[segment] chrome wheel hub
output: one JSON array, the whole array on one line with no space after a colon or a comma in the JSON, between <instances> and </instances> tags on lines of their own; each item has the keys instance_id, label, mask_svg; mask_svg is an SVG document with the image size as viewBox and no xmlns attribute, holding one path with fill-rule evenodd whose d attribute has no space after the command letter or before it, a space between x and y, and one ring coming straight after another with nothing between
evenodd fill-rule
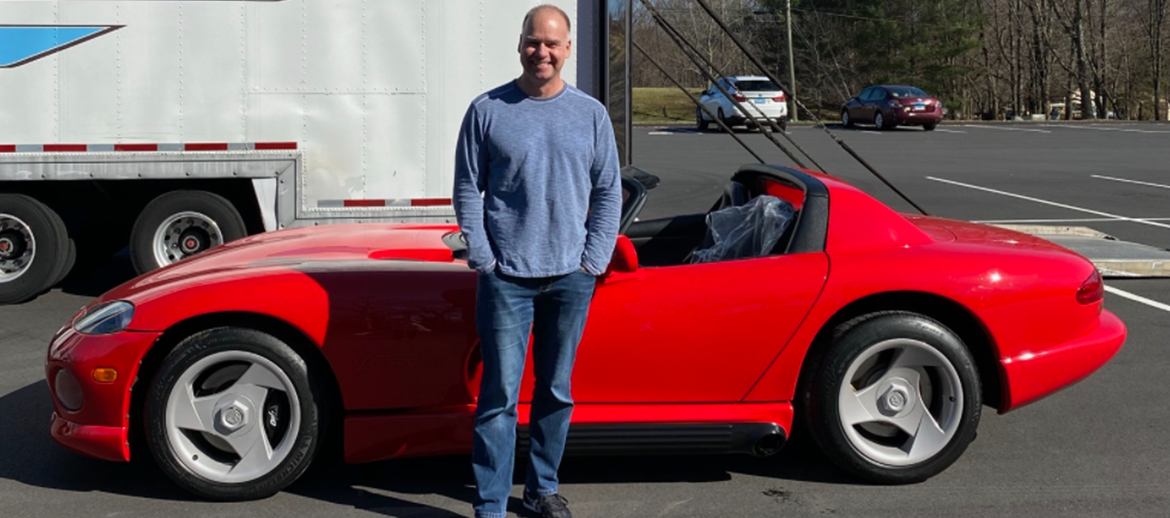
<instances>
[{"instance_id":1,"label":"chrome wheel hub","mask_svg":"<svg viewBox=\"0 0 1170 518\"><path fill-rule=\"evenodd\" d=\"M12 215L0 213L0 283L12 281L24 274L35 258L36 247L34 237L29 226L22 220Z\"/></svg>"},{"instance_id":2,"label":"chrome wheel hub","mask_svg":"<svg viewBox=\"0 0 1170 518\"><path fill-rule=\"evenodd\" d=\"M162 222L156 230L152 244L155 259L159 266L165 266L219 245L223 244L223 236L216 222L205 214L189 211L185 211L173 215Z\"/></svg>"},{"instance_id":3,"label":"chrome wheel hub","mask_svg":"<svg viewBox=\"0 0 1170 518\"><path fill-rule=\"evenodd\" d=\"M889 417L898 417L906 413L913 407L916 402L915 389L911 386L909 382L901 378L894 378L884 382L882 387L879 391L878 402L882 415Z\"/></svg>"},{"instance_id":4,"label":"chrome wheel hub","mask_svg":"<svg viewBox=\"0 0 1170 518\"><path fill-rule=\"evenodd\" d=\"M227 435L243 429L248 425L252 424L249 420L249 414L255 413L250 410L254 406L250 400L243 396L235 396L230 398L229 402L215 413L219 417L216 421L217 428L222 434Z\"/></svg>"}]
</instances>

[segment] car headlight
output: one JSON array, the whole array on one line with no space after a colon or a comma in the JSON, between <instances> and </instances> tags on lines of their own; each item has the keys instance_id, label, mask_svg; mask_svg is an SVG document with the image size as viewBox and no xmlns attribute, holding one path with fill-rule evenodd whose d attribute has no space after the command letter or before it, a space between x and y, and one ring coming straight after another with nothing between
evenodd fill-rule
<instances>
[{"instance_id":1,"label":"car headlight","mask_svg":"<svg viewBox=\"0 0 1170 518\"><path fill-rule=\"evenodd\" d=\"M82 334L99 335L116 333L126 329L132 320L134 312L134 307L131 303L124 301L112 301L97 305L84 313L73 322L74 329Z\"/></svg>"}]
</instances>

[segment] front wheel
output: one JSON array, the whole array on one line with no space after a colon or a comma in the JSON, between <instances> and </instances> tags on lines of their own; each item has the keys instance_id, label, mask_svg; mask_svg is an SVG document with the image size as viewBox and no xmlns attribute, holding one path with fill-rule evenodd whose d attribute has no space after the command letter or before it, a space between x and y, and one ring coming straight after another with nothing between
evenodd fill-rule
<instances>
[{"instance_id":1,"label":"front wheel","mask_svg":"<svg viewBox=\"0 0 1170 518\"><path fill-rule=\"evenodd\" d=\"M198 333L182 341L163 363L150 386L145 411L147 441L154 458L165 473L181 487L204 498L229 501L251 500L267 497L283 489L304 473L318 450L320 433L319 394L303 359L286 344L272 336L254 330L235 328L217 328Z\"/></svg>"},{"instance_id":2,"label":"front wheel","mask_svg":"<svg viewBox=\"0 0 1170 518\"><path fill-rule=\"evenodd\" d=\"M835 339L811 367L813 375L806 389L804 417L818 444L838 466L855 476L875 483L898 484L921 482L945 470L958 459L974 438L981 411L981 386L973 358L960 339L940 323L918 314L893 312L859 318L838 328Z\"/></svg>"},{"instance_id":3,"label":"front wheel","mask_svg":"<svg viewBox=\"0 0 1170 518\"><path fill-rule=\"evenodd\" d=\"M846 128L852 128L854 124L849 114L848 110L842 110L841 115L842 125Z\"/></svg>"}]
</instances>

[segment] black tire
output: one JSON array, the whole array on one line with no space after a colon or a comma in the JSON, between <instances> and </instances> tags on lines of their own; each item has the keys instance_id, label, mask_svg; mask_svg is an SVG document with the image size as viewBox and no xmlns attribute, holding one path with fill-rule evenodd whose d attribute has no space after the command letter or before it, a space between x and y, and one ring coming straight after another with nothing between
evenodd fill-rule
<instances>
[{"instance_id":1,"label":"black tire","mask_svg":"<svg viewBox=\"0 0 1170 518\"><path fill-rule=\"evenodd\" d=\"M959 458L975 436L981 413L981 387L974 359L961 340L941 323L918 314L899 312L883 312L855 319L836 329L831 344L822 350L811 354L804 371L810 374L801 389L802 405L801 414L806 427L829 458L847 473L867 481L882 484L903 484L923 481L943 471ZM932 387L947 387L945 379L931 383L932 391L939 390L928 410L936 420L934 408L948 406L947 416L939 427L950 429L950 438L926 459L911 464L893 465L879 461L863 451L869 436L856 424L847 435L841 416L842 389L845 383L855 384L845 378L851 365L865 353L893 340L906 341L925 345L939 353L954 370L953 374L937 372L935 376L957 376L959 386L954 388L947 402L944 391ZM915 400L924 402L921 381L914 396ZM928 373L922 379L939 380ZM894 412L886 408L880 412Z\"/></svg>"},{"instance_id":2,"label":"black tire","mask_svg":"<svg viewBox=\"0 0 1170 518\"><path fill-rule=\"evenodd\" d=\"M876 129L881 130L887 130L892 128L892 126L885 118L881 111L877 111L874 115L874 122Z\"/></svg>"},{"instance_id":3,"label":"black tire","mask_svg":"<svg viewBox=\"0 0 1170 518\"><path fill-rule=\"evenodd\" d=\"M76 242L71 238L69 238L65 260L61 270L57 277L51 286L56 286L62 282L71 272L77 263L78 256Z\"/></svg>"},{"instance_id":4,"label":"black tire","mask_svg":"<svg viewBox=\"0 0 1170 518\"><path fill-rule=\"evenodd\" d=\"M319 449L323 426L319 406L324 400L316 382L309 375L306 363L291 347L273 336L255 330L223 327L204 331L186 338L168 355L152 380L147 397L144 414L146 441L154 458L164 473L182 488L201 497L221 501L241 501L265 498L280 491L299 478L310 465ZM285 374L295 390L299 412L299 425L294 430L290 423L277 443L271 445L272 451L287 450L282 460L273 463L267 471L253 479L229 483L215 480L196 472L179 458L181 447L172 441L167 424L168 406L171 393L185 376L195 375L202 376L216 367L210 366L197 372L187 373L200 362L212 356L239 353L256 355L269 361ZM252 422L249 426L267 426L262 418L259 424ZM226 384L235 386L229 379L229 384L218 380L220 389ZM207 441L206 446L216 447Z\"/></svg>"},{"instance_id":5,"label":"black tire","mask_svg":"<svg viewBox=\"0 0 1170 518\"><path fill-rule=\"evenodd\" d=\"M161 195L150 202L139 215L132 229L130 243L130 256L136 271L140 274L162 267L212 247L216 240L226 243L247 236L247 229L240 214L227 199L219 195L204 191L173 191ZM156 255L155 244L156 232L174 216L185 212L197 214L215 223L219 232L209 232L199 237L203 246L194 246L192 254L177 250L171 256L161 259Z\"/></svg>"},{"instance_id":6,"label":"black tire","mask_svg":"<svg viewBox=\"0 0 1170 518\"><path fill-rule=\"evenodd\" d=\"M924 124L923 129L926 131L932 131L937 127L937 123Z\"/></svg>"},{"instance_id":7,"label":"black tire","mask_svg":"<svg viewBox=\"0 0 1170 518\"><path fill-rule=\"evenodd\" d=\"M786 131L788 126L788 119L786 118L782 118L777 121L779 126L782 131Z\"/></svg>"},{"instance_id":8,"label":"black tire","mask_svg":"<svg viewBox=\"0 0 1170 518\"><path fill-rule=\"evenodd\" d=\"M0 245L8 255L2 257L11 261L6 272L0 275L0 304L16 304L32 299L51 288L66 274L70 255L70 242L65 224L55 211L36 199L20 194L0 194L0 224L6 228L0 229ZM22 257L27 261L17 266ZM31 256L23 253L31 249Z\"/></svg>"},{"instance_id":9,"label":"black tire","mask_svg":"<svg viewBox=\"0 0 1170 518\"><path fill-rule=\"evenodd\" d=\"M723 123L720 127L720 131L725 132L732 131L733 129L731 124L726 118L723 110L720 106L717 111L717 116L722 123Z\"/></svg>"},{"instance_id":10,"label":"black tire","mask_svg":"<svg viewBox=\"0 0 1170 518\"><path fill-rule=\"evenodd\" d=\"M849 114L847 109L842 109L841 115L842 125L846 128L854 128L854 123Z\"/></svg>"},{"instance_id":11,"label":"black tire","mask_svg":"<svg viewBox=\"0 0 1170 518\"><path fill-rule=\"evenodd\" d=\"M705 120L705 114L702 108L696 107L696 124L698 132L705 132L709 127L710 121Z\"/></svg>"}]
</instances>

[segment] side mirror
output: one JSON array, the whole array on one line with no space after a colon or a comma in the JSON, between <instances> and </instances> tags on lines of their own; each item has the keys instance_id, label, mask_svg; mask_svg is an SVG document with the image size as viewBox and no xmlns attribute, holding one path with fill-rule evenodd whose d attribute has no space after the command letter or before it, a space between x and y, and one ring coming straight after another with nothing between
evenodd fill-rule
<instances>
[{"instance_id":1,"label":"side mirror","mask_svg":"<svg viewBox=\"0 0 1170 518\"><path fill-rule=\"evenodd\" d=\"M614 273L632 273L637 271L638 267L638 261L636 249L627 236L623 235L619 235L615 246L613 255L603 277L607 277Z\"/></svg>"}]
</instances>

